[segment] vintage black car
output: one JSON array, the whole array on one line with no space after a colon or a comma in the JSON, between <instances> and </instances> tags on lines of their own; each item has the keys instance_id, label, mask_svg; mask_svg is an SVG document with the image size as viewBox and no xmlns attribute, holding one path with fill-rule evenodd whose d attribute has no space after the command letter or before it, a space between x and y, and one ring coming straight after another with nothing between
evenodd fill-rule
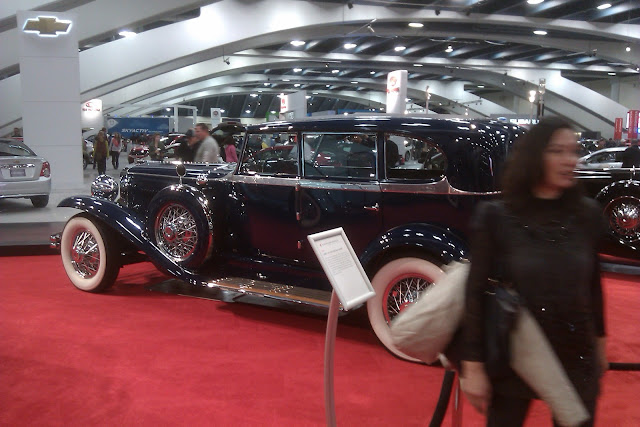
<instances>
[{"instance_id":1,"label":"vintage black car","mask_svg":"<svg viewBox=\"0 0 640 427\"><path fill-rule=\"evenodd\" d=\"M307 235L342 226L370 279L377 295L366 303L371 326L384 345L396 355L404 357L391 343L387 323L442 273L441 264L468 257L469 218L477 201L495 196L505 158L520 129L516 126L494 121L431 118L404 116L372 115L269 123L247 127L245 139L276 136L282 147L274 146L257 155L250 153L247 143L237 165L154 162L139 163L122 172L120 183L108 177L97 177L91 196L78 196L63 200L59 206L76 208L81 211L68 222L61 234L52 236L52 245L60 247L65 270L74 286L87 292L100 292L112 285L122 264L144 259L193 287L222 289L228 301L255 295L327 308L331 287L307 241ZM400 137L413 151L411 158L402 163L394 137Z\"/></svg>"}]
</instances>

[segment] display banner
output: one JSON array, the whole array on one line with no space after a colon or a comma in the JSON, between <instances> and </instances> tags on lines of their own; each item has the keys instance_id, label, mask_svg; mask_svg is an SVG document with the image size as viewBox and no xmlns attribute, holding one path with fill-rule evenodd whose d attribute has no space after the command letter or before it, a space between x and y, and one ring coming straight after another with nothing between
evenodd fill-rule
<instances>
[{"instance_id":1,"label":"display banner","mask_svg":"<svg viewBox=\"0 0 640 427\"><path fill-rule=\"evenodd\" d=\"M638 128L639 124L640 110L629 110L628 115L628 139L638 139Z\"/></svg>"},{"instance_id":2,"label":"display banner","mask_svg":"<svg viewBox=\"0 0 640 427\"><path fill-rule=\"evenodd\" d=\"M387 89L386 112L392 114L404 114L406 110L406 104L407 86L408 74L407 70L396 70L388 74L387 81Z\"/></svg>"},{"instance_id":3,"label":"display banner","mask_svg":"<svg viewBox=\"0 0 640 427\"><path fill-rule=\"evenodd\" d=\"M134 134L151 134L153 133L168 134L170 129L169 124L169 118L133 117L107 117L107 128L109 133L117 132L125 137L129 137Z\"/></svg>"},{"instance_id":4,"label":"display banner","mask_svg":"<svg viewBox=\"0 0 640 427\"><path fill-rule=\"evenodd\" d=\"M212 108L210 109L211 117L211 127L214 128L219 125L222 121L222 113L220 108Z\"/></svg>"},{"instance_id":5,"label":"display banner","mask_svg":"<svg viewBox=\"0 0 640 427\"><path fill-rule=\"evenodd\" d=\"M85 102L81 105L81 115L82 127L83 129L90 128L99 129L103 126L102 103L102 99L92 99Z\"/></svg>"},{"instance_id":6,"label":"display banner","mask_svg":"<svg viewBox=\"0 0 640 427\"><path fill-rule=\"evenodd\" d=\"M616 140L620 140L622 139L623 119L624 118L615 118L614 130L614 134L613 139Z\"/></svg>"},{"instance_id":7,"label":"display banner","mask_svg":"<svg viewBox=\"0 0 640 427\"><path fill-rule=\"evenodd\" d=\"M280 113L285 115L287 119L301 118L307 116L307 104L306 91L299 91L287 95L281 94L280 99L281 99L280 106Z\"/></svg>"}]
</instances>

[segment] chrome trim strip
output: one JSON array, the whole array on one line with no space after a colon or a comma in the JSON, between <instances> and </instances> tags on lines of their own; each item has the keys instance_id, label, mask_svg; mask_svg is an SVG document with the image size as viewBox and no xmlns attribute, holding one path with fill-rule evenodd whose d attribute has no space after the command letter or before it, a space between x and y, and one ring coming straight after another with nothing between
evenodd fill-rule
<instances>
[{"instance_id":1,"label":"chrome trim strip","mask_svg":"<svg viewBox=\"0 0 640 427\"><path fill-rule=\"evenodd\" d=\"M47 193L36 193L34 194L27 194L7 195L0 195L0 199L7 198L28 198L36 196L48 196L51 194ZM23 182L27 182L29 181L25 181Z\"/></svg>"},{"instance_id":2,"label":"chrome trim strip","mask_svg":"<svg viewBox=\"0 0 640 427\"><path fill-rule=\"evenodd\" d=\"M497 191L491 192L471 192L457 189L450 185L447 178L443 177L440 181L429 183L409 183L383 182L380 186L383 193L395 193L418 194L451 195L496 195L501 193Z\"/></svg>"}]
</instances>

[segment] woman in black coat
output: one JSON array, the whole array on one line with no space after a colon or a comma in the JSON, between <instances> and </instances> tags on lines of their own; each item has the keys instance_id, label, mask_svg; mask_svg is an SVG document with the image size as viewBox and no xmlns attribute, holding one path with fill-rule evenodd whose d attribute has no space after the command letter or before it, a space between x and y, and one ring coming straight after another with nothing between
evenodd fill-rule
<instances>
[{"instance_id":1,"label":"woman in black coat","mask_svg":"<svg viewBox=\"0 0 640 427\"><path fill-rule=\"evenodd\" d=\"M603 315L603 301L596 247L604 234L604 223L601 212L595 201L583 197L574 177L574 170L578 160L576 136L569 124L559 119L545 119L535 126L517 143L505 170L502 200L480 204L474 218L471 254L472 262L467 285L464 327L465 342L461 373L462 387L472 405L487 415L487 426L518 426L523 424L531 399L538 397L514 372L507 373L499 378L488 378L484 364L484 294L490 288L486 278L499 274L505 280L511 281L545 334L592 418L588 425L592 425L599 388L599 379L608 365L605 352L605 331Z\"/></svg>"}]
</instances>

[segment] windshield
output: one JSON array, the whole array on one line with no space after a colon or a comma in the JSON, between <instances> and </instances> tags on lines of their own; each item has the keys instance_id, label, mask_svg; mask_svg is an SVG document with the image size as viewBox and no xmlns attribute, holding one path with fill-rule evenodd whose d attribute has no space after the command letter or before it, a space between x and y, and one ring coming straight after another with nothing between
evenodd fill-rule
<instances>
[{"instance_id":1,"label":"windshield","mask_svg":"<svg viewBox=\"0 0 640 427\"><path fill-rule=\"evenodd\" d=\"M30 149L22 142L15 140L0 140L0 156L18 156L22 157L31 156L35 156L35 153Z\"/></svg>"}]
</instances>

